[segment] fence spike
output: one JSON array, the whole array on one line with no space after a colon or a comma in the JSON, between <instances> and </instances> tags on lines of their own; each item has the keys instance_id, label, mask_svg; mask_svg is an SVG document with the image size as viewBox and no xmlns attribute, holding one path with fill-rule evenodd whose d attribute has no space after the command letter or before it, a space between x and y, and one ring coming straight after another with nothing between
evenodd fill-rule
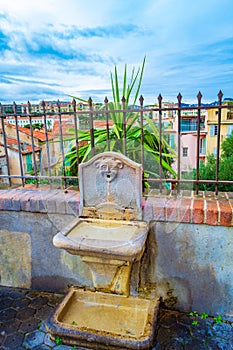
<instances>
[{"instance_id":1,"label":"fence spike","mask_svg":"<svg viewBox=\"0 0 233 350\"><path fill-rule=\"evenodd\" d=\"M142 95L141 95L139 99L140 103L141 108L143 105L143 103L144 99Z\"/></svg>"},{"instance_id":2,"label":"fence spike","mask_svg":"<svg viewBox=\"0 0 233 350\"><path fill-rule=\"evenodd\" d=\"M200 104L201 103L202 95L200 91L199 91L197 95L198 103Z\"/></svg>"},{"instance_id":3,"label":"fence spike","mask_svg":"<svg viewBox=\"0 0 233 350\"><path fill-rule=\"evenodd\" d=\"M31 104L29 100L28 100L27 104L28 110L28 114L30 114Z\"/></svg>"},{"instance_id":4,"label":"fence spike","mask_svg":"<svg viewBox=\"0 0 233 350\"><path fill-rule=\"evenodd\" d=\"M179 104L181 102L182 98L182 96L180 92L179 93L177 97Z\"/></svg>"},{"instance_id":5,"label":"fence spike","mask_svg":"<svg viewBox=\"0 0 233 350\"><path fill-rule=\"evenodd\" d=\"M217 96L218 96L219 105L221 103L223 95L222 91L220 90Z\"/></svg>"},{"instance_id":6,"label":"fence spike","mask_svg":"<svg viewBox=\"0 0 233 350\"><path fill-rule=\"evenodd\" d=\"M92 101L91 97L89 97L88 102L89 107L92 107Z\"/></svg>"},{"instance_id":7,"label":"fence spike","mask_svg":"<svg viewBox=\"0 0 233 350\"><path fill-rule=\"evenodd\" d=\"M14 100L13 105L13 111L15 115L16 113L17 106Z\"/></svg>"},{"instance_id":8,"label":"fence spike","mask_svg":"<svg viewBox=\"0 0 233 350\"><path fill-rule=\"evenodd\" d=\"M162 97L161 92L158 97L158 99L159 105L161 103L163 98Z\"/></svg>"},{"instance_id":9,"label":"fence spike","mask_svg":"<svg viewBox=\"0 0 233 350\"><path fill-rule=\"evenodd\" d=\"M76 101L73 97L72 104L73 108L77 107L76 106Z\"/></svg>"}]
</instances>

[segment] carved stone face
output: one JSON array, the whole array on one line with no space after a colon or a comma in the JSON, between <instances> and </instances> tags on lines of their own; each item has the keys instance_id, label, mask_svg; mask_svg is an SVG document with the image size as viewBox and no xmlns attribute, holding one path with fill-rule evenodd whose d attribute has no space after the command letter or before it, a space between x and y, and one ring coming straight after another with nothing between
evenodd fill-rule
<instances>
[{"instance_id":1,"label":"carved stone face","mask_svg":"<svg viewBox=\"0 0 233 350\"><path fill-rule=\"evenodd\" d=\"M96 167L99 168L101 174L105 180L105 181L109 182L113 181L116 177L118 173L119 168L123 168L123 163L122 165L121 161L113 159L114 158L103 158L103 159L95 163Z\"/></svg>"}]
</instances>

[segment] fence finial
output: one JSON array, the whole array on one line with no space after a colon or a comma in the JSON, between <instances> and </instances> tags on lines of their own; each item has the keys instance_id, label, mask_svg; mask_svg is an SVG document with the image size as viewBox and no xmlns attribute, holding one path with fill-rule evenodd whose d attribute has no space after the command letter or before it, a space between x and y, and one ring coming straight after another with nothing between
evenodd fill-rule
<instances>
[{"instance_id":1,"label":"fence finial","mask_svg":"<svg viewBox=\"0 0 233 350\"><path fill-rule=\"evenodd\" d=\"M14 114L16 114L17 106L14 100L13 105L13 110Z\"/></svg>"},{"instance_id":2,"label":"fence finial","mask_svg":"<svg viewBox=\"0 0 233 350\"><path fill-rule=\"evenodd\" d=\"M200 91L199 91L197 95L198 103L200 105L202 97L202 95Z\"/></svg>"},{"instance_id":3,"label":"fence finial","mask_svg":"<svg viewBox=\"0 0 233 350\"><path fill-rule=\"evenodd\" d=\"M89 107L92 107L92 101L91 97L89 97L88 102Z\"/></svg>"},{"instance_id":4,"label":"fence finial","mask_svg":"<svg viewBox=\"0 0 233 350\"><path fill-rule=\"evenodd\" d=\"M177 97L179 103L181 103L182 97L181 93L179 92L178 96Z\"/></svg>"},{"instance_id":5,"label":"fence finial","mask_svg":"<svg viewBox=\"0 0 233 350\"><path fill-rule=\"evenodd\" d=\"M28 99L27 106L28 110L28 114L30 114L31 104L29 100Z\"/></svg>"},{"instance_id":6,"label":"fence finial","mask_svg":"<svg viewBox=\"0 0 233 350\"><path fill-rule=\"evenodd\" d=\"M160 105L161 103L163 98L162 97L161 92L158 97L158 101Z\"/></svg>"},{"instance_id":7,"label":"fence finial","mask_svg":"<svg viewBox=\"0 0 233 350\"><path fill-rule=\"evenodd\" d=\"M72 105L75 110L76 105L76 101L73 97L72 104Z\"/></svg>"},{"instance_id":8,"label":"fence finial","mask_svg":"<svg viewBox=\"0 0 233 350\"><path fill-rule=\"evenodd\" d=\"M218 94L218 100L219 104L221 104L223 95L222 91L220 90Z\"/></svg>"},{"instance_id":9,"label":"fence finial","mask_svg":"<svg viewBox=\"0 0 233 350\"><path fill-rule=\"evenodd\" d=\"M143 103L144 99L142 95L141 95L139 99L140 103L141 108L143 105Z\"/></svg>"}]
</instances>

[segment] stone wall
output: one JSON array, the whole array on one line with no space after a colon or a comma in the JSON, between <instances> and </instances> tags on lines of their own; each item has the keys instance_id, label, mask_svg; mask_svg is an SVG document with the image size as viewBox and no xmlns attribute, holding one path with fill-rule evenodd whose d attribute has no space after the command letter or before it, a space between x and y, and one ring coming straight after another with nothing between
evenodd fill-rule
<instances>
[{"instance_id":1,"label":"stone wall","mask_svg":"<svg viewBox=\"0 0 233 350\"><path fill-rule=\"evenodd\" d=\"M189 195L183 197L165 196L158 195L143 201L143 208L144 220L150 222L150 230L147 242L147 247L140 266L135 266L132 275L132 285L136 284L138 273L141 277L140 287L149 293L153 291L160 296L167 307L186 311L193 310L204 311L212 315L220 314L229 318L233 317L233 252L232 199L225 194L215 197L205 193L197 197ZM87 266L76 256L71 255L54 247L52 243L53 236L78 214L79 202L79 193L74 191L16 190L1 190L0 195L0 285L13 286L51 291L65 291L70 284L92 287L91 275Z\"/></svg>"}]
</instances>

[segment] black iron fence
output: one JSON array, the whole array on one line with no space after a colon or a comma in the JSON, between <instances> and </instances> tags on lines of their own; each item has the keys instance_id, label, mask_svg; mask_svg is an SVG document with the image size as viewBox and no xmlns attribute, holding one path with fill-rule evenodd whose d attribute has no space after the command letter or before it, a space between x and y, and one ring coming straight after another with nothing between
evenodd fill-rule
<instances>
[{"instance_id":1,"label":"black iron fence","mask_svg":"<svg viewBox=\"0 0 233 350\"><path fill-rule=\"evenodd\" d=\"M28 183L34 183L36 187L47 184L52 188L54 184L66 188L72 185L78 185L78 164L103 151L115 151L120 152L142 164L144 189L148 188L147 194L153 193L153 189L176 189L178 193L183 189L194 189L197 195L203 186L211 185L217 195L220 186L233 186L233 178L219 179L219 170L221 159L221 144L227 132L222 133L222 129L228 126L229 130L233 130L233 119L229 118L233 111L233 102L224 103L221 90L218 94L218 101L213 105L203 105L201 92L197 96L197 103L193 105L183 105L181 93L177 97L177 103L163 104L163 98L159 94L157 104L150 106L145 106L143 96L140 97L138 106L127 106L124 98L111 110L107 97L102 105L94 105L90 97L87 104L77 105L75 100L65 105L58 100L50 109L43 100L39 108L33 108L29 101L21 110L14 102L11 110L6 110L0 103L0 185L4 183L7 187L24 186ZM206 162L208 145L214 149L215 165L211 178L200 178L200 169ZM210 114L211 109L216 117L211 119ZM190 132L191 138L187 136Z\"/></svg>"}]
</instances>

